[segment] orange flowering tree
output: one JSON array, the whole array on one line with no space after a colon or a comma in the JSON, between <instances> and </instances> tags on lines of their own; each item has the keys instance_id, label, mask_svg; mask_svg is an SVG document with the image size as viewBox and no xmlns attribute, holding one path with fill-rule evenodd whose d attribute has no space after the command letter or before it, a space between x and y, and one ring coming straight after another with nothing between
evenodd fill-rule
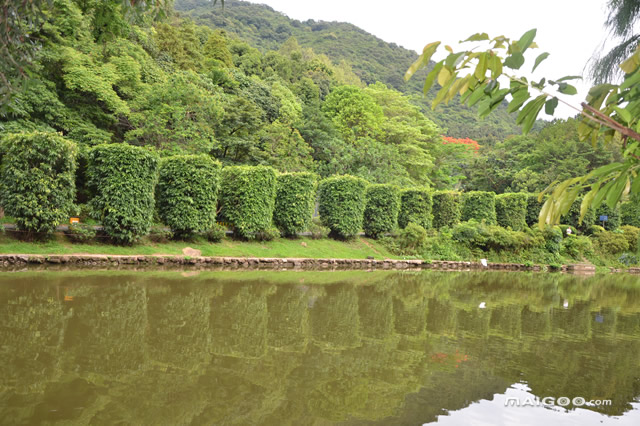
<instances>
[{"instance_id":1,"label":"orange flowering tree","mask_svg":"<svg viewBox=\"0 0 640 426\"><path fill-rule=\"evenodd\" d=\"M474 153L478 153L480 146L478 142L469 138L456 138L445 136L443 136L443 144L460 144L468 146L473 149Z\"/></svg>"}]
</instances>

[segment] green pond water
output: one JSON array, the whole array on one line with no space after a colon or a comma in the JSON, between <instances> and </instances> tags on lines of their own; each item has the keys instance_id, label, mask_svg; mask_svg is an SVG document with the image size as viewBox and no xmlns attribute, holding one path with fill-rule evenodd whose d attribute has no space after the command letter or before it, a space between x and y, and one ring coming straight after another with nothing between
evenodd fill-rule
<instances>
[{"instance_id":1,"label":"green pond water","mask_svg":"<svg viewBox=\"0 0 640 426\"><path fill-rule=\"evenodd\" d=\"M431 423L450 425L640 425L640 278L620 275L585 277L558 274L410 272L172 272L1 272L0 276L0 425L46 424L207 425L217 424L268 425L419 425Z\"/></svg>"}]
</instances>

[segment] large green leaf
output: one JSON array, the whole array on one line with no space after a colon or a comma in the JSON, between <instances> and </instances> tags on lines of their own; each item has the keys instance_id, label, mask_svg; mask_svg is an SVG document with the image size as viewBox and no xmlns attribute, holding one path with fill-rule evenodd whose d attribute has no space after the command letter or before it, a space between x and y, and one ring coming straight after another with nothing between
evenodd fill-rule
<instances>
[{"instance_id":1,"label":"large green leaf","mask_svg":"<svg viewBox=\"0 0 640 426\"><path fill-rule=\"evenodd\" d=\"M519 69L524 63L525 59L521 52L516 52L506 58L504 62L504 66L515 70Z\"/></svg>"},{"instance_id":2,"label":"large green leaf","mask_svg":"<svg viewBox=\"0 0 640 426\"><path fill-rule=\"evenodd\" d=\"M550 54L546 52L545 52L541 54L535 59L534 65L532 69L532 72L534 72L536 68L540 65L541 62L547 58Z\"/></svg>"},{"instance_id":3,"label":"large green leaf","mask_svg":"<svg viewBox=\"0 0 640 426\"><path fill-rule=\"evenodd\" d=\"M536 35L537 30L536 29L532 29L532 30L527 31L520 39L517 43L518 47L519 47L521 52L523 53L531 46Z\"/></svg>"},{"instance_id":4,"label":"large green leaf","mask_svg":"<svg viewBox=\"0 0 640 426\"><path fill-rule=\"evenodd\" d=\"M428 65L431 58L437 49L441 42L437 42L429 43L424 47L423 52L415 62L408 69L405 74L405 80L409 80L418 70Z\"/></svg>"}]
</instances>

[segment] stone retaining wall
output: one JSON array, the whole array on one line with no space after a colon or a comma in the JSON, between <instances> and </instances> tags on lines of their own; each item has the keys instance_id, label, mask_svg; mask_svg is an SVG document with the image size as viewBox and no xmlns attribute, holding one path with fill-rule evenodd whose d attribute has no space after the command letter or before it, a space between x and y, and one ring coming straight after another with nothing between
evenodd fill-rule
<instances>
[{"instance_id":1,"label":"stone retaining wall","mask_svg":"<svg viewBox=\"0 0 640 426\"><path fill-rule=\"evenodd\" d=\"M301 258L257 258L235 257L198 257L153 255L147 256L101 255L41 255L7 254L0 256L0 269L7 270L39 268L55 269L60 268L112 268L117 269L143 267L151 267L165 269L189 267L203 269L231 270L237 269L308 270L420 270L424 269L445 270L498 270L521 271L538 271L542 269L540 265L531 266L513 263L490 263L485 267L478 262L448 261L401 260L387 259L383 260L365 259L323 259ZM567 270L563 265L562 271Z\"/></svg>"}]
</instances>

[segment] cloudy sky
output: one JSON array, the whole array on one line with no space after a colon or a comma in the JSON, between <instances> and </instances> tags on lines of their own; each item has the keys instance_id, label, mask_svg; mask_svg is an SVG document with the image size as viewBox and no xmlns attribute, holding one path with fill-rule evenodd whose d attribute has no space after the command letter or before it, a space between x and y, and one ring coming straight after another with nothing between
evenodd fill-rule
<instances>
[{"instance_id":1,"label":"cloudy sky","mask_svg":"<svg viewBox=\"0 0 640 426\"><path fill-rule=\"evenodd\" d=\"M531 53L533 57L546 50L551 55L536 71L536 77L558 78L567 75L583 75L585 65L596 49L600 48L606 35L603 25L606 17L605 0L541 0L533 1L511 0L445 0L433 1L403 0L385 1L343 0L304 1L298 0L259 0L251 2L266 4L292 18L302 20L308 19L350 22L388 42L394 42L406 48L421 51L427 42L438 41L452 45L476 32L487 32L491 37L502 35L513 38L518 38L529 29L538 28L536 41L541 48ZM590 84L577 82L579 95L566 98L570 103L578 105L585 95ZM559 109L562 116L574 115L569 108ZM533 60L529 58L522 69L528 68Z\"/></svg>"}]
</instances>

